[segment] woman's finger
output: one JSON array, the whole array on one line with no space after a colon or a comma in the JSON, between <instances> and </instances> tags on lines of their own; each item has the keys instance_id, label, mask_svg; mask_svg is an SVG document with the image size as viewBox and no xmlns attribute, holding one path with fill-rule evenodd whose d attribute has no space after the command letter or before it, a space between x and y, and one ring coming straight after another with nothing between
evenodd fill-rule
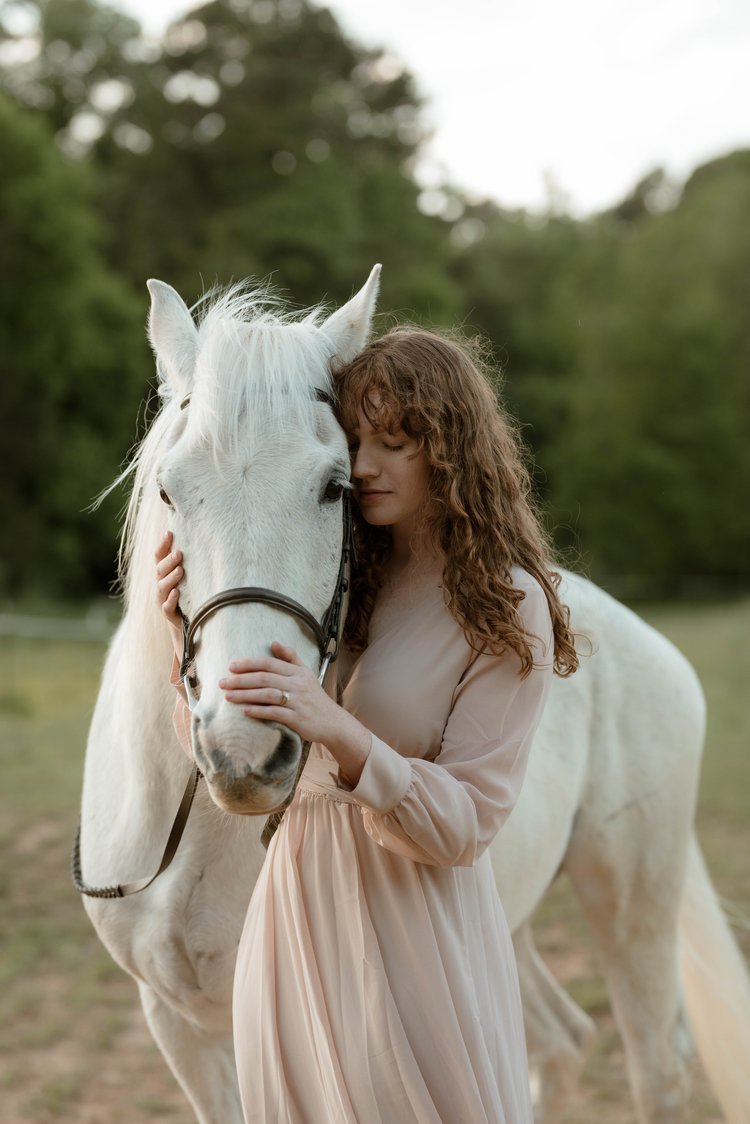
<instances>
[{"instance_id":1,"label":"woman's finger","mask_svg":"<svg viewBox=\"0 0 750 1124\"><path fill-rule=\"evenodd\" d=\"M219 686L224 690L256 690L271 689L279 691L292 689L292 677L288 674L284 675L276 672L260 670L254 670L246 672L228 675L219 680Z\"/></svg>"},{"instance_id":2,"label":"woman's finger","mask_svg":"<svg viewBox=\"0 0 750 1124\"><path fill-rule=\"evenodd\" d=\"M178 565L157 582L157 587L159 594L165 597L182 579L184 572L181 566Z\"/></svg>"},{"instance_id":3,"label":"woman's finger","mask_svg":"<svg viewBox=\"0 0 750 1124\"><path fill-rule=\"evenodd\" d=\"M274 640L271 645L272 652L280 658L280 659L298 666L304 666L302 661L294 648L282 644Z\"/></svg>"},{"instance_id":4,"label":"woman's finger","mask_svg":"<svg viewBox=\"0 0 750 1124\"><path fill-rule=\"evenodd\" d=\"M294 666L288 661L269 657L251 658L245 658L232 660L229 665L229 671L234 674L245 674L259 672L264 672L284 676L294 675Z\"/></svg>"},{"instance_id":5,"label":"woman's finger","mask_svg":"<svg viewBox=\"0 0 750 1124\"><path fill-rule=\"evenodd\" d=\"M165 600L162 601L161 606L162 610L167 617L172 617L176 615L177 609L179 602L179 592L177 589L173 589L168 595Z\"/></svg>"},{"instance_id":6,"label":"woman's finger","mask_svg":"<svg viewBox=\"0 0 750 1124\"><path fill-rule=\"evenodd\" d=\"M180 594L176 586L171 589L165 591L159 590L156 599L158 605L162 610L170 619L178 615L178 610Z\"/></svg>"},{"instance_id":7,"label":"woman's finger","mask_svg":"<svg viewBox=\"0 0 750 1124\"><path fill-rule=\"evenodd\" d=\"M155 561L158 563L162 561L171 550L173 535L171 531L167 531L159 544L155 553Z\"/></svg>"},{"instance_id":8,"label":"woman's finger","mask_svg":"<svg viewBox=\"0 0 750 1124\"><path fill-rule=\"evenodd\" d=\"M178 550L170 553L163 558L157 565L156 569L158 577L163 578L182 562L182 552Z\"/></svg>"},{"instance_id":9,"label":"woman's finger","mask_svg":"<svg viewBox=\"0 0 750 1124\"><path fill-rule=\"evenodd\" d=\"M243 706L243 712L245 716L252 718L269 721L275 721L285 725L295 727L290 721L292 716L289 707L261 705L254 705L252 704Z\"/></svg>"},{"instance_id":10,"label":"woman's finger","mask_svg":"<svg viewBox=\"0 0 750 1124\"><path fill-rule=\"evenodd\" d=\"M236 704L250 704L268 707L290 707L294 693L275 687L268 688L261 688L225 691L224 699Z\"/></svg>"}]
</instances>

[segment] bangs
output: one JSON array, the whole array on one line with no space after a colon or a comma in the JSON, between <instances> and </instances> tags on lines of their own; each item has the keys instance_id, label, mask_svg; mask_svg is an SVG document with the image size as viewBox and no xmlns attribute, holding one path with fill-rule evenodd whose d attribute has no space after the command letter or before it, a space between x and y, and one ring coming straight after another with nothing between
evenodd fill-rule
<instances>
[{"instance_id":1,"label":"bangs","mask_svg":"<svg viewBox=\"0 0 750 1124\"><path fill-rule=\"evenodd\" d=\"M414 409L414 397L405 387L396 385L396 379L392 377L387 365L379 362L377 356L363 356L337 375L337 412L340 423L347 433L353 433L358 427L361 414L375 432L386 432L392 435L402 431L411 437L418 438L424 434L424 427L419 424Z\"/></svg>"}]
</instances>

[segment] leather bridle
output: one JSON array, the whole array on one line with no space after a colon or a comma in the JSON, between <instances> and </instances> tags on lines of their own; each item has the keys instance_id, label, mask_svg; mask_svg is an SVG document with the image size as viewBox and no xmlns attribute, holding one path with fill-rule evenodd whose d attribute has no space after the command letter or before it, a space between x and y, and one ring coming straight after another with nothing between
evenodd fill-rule
<instances>
[{"instance_id":1,"label":"leather bridle","mask_svg":"<svg viewBox=\"0 0 750 1124\"><path fill-rule=\"evenodd\" d=\"M322 686L329 667L338 658L343 609L349 586L351 565L354 561L354 538L350 495L347 490L343 496L343 538L338 575L332 600L320 623L304 606L286 595L264 587L237 587L220 592L203 603L190 620L183 614L183 653L179 672L191 712L197 704L195 690L197 685L190 674L196 653L198 631L208 618L220 609L236 604L261 603L283 611L296 618L307 627L316 640L321 661L318 680ZM202 775L198 767L194 765L184 791L158 868L153 875L136 881L107 887L91 887L83 882L80 849L80 823L74 843L71 864L72 881L80 894L97 898L118 898L132 895L146 889L172 862L185 828L196 790ZM304 741L292 791L283 804L268 817L260 837L266 848L293 797L309 752L310 742ZM333 407L333 401L325 391L315 389L316 399ZM187 398L182 404L182 409L189 403Z\"/></svg>"},{"instance_id":2,"label":"leather bridle","mask_svg":"<svg viewBox=\"0 0 750 1124\"><path fill-rule=\"evenodd\" d=\"M194 692L195 685L190 676L190 668L195 658L197 633L202 624L219 609L235 604L260 603L279 609L295 617L308 628L317 642L321 663L318 679L322 685L330 663L337 659L343 605L348 587L347 570L353 550L353 536L350 498L348 492L343 495L343 543L334 595L321 623L301 604L288 596L264 587L237 587L218 593L205 602L190 619L183 615L183 654L180 669L180 676L184 684L190 710L194 709L197 701Z\"/></svg>"}]
</instances>

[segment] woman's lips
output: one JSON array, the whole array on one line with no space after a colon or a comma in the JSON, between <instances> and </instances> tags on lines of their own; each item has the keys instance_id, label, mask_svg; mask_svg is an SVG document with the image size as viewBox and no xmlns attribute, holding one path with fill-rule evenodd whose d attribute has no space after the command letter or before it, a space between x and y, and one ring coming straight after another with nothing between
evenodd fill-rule
<instances>
[{"instance_id":1,"label":"woman's lips","mask_svg":"<svg viewBox=\"0 0 750 1124\"><path fill-rule=\"evenodd\" d=\"M379 491L371 490L373 491L360 490L358 493L358 498L361 503L365 503L376 502L391 493L384 491Z\"/></svg>"}]
</instances>

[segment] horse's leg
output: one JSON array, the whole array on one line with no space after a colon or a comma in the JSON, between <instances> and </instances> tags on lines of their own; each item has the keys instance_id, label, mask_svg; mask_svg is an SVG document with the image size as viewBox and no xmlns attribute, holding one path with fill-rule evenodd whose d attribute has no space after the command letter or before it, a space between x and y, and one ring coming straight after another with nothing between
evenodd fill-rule
<instances>
[{"instance_id":1,"label":"horse's leg","mask_svg":"<svg viewBox=\"0 0 750 1124\"><path fill-rule=\"evenodd\" d=\"M207 1033L196 1028L158 996L155 991L143 983L139 983L141 1001L150 1031L172 1071L195 1111L198 1124L242 1124L243 1118L234 1058L232 1035Z\"/></svg>"},{"instance_id":2,"label":"horse's leg","mask_svg":"<svg viewBox=\"0 0 750 1124\"><path fill-rule=\"evenodd\" d=\"M536 950L530 924L526 922L513 936L523 1005L531 1071L533 1075L535 1119L536 1124L556 1124L563 1119L596 1035L595 1024L573 1001L559 985Z\"/></svg>"},{"instance_id":3,"label":"horse's leg","mask_svg":"<svg viewBox=\"0 0 750 1124\"><path fill-rule=\"evenodd\" d=\"M565 864L586 917L608 987L613 1012L625 1046L631 1088L641 1124L683 1124L686 1118L692 1045L680 990L677 925L686 859L686 825L671 818L667 807L659 807L656 813L661 819L661 830L655 830L654 821L645 824L635 804L619 817L593 825L583 815L577 825Z\"/></svg>"}]
</instances>

